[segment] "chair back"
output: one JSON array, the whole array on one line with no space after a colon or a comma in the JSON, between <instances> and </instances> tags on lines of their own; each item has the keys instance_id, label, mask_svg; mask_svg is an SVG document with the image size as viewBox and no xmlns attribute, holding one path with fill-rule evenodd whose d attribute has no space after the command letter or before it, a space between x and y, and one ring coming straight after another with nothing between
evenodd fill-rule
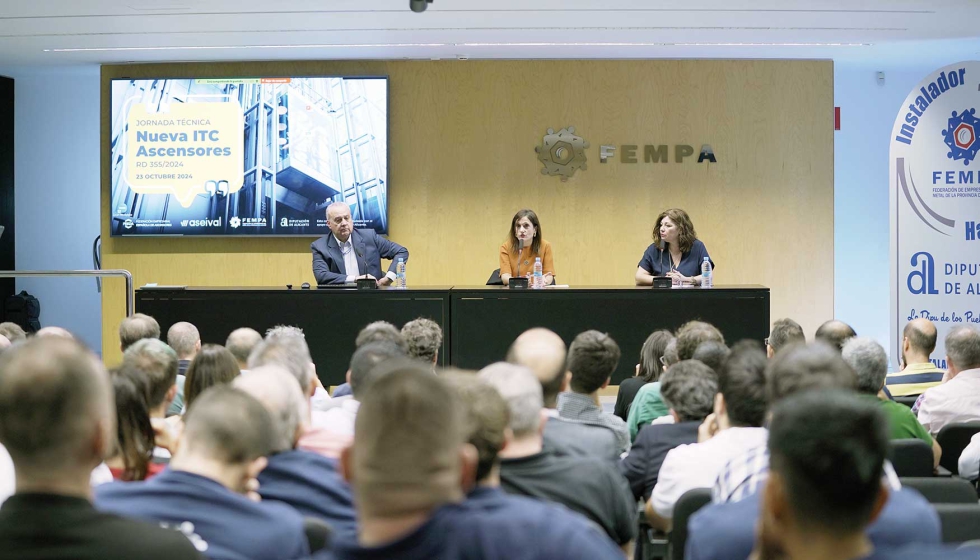
<instances>
[{"instance_id":1,"label":"chair back","mask_svg":"<svg viewBox=\"0 0 980 560\"><path fill-rule=\"evenodd\" d=\"M952 503L957 504L977 504L978 500L974 486L967 481L959 478L939 477L905 477L900 479L903 486L914 489L920 493L932 504Z\"/></svg>"},{"instance_id":2,"label":"chair back","mask_svg":"<svg viewBox=\"0 0 980 560\"><path fill-rule=\"evenodd\" d=\"M503 285L500 275L500 269L498 268L493 271L490 276L486 283L487 286L494 285Z\"/></svg>"},{"instance_id":3,"label":"chair back","mask_svg":"<svg viewBox=\"0 0 980 560\"><path fill-rule=\"evenodd\" d=\"M980 505L974 504L936 504L935 507L941 522L943 543L962 543L976 540L980 540Z\"/></svg>"},{"instance_id":4,"label":"chair back","mask_svg":"<svg viewBox=\"0 0 980 560\"><path fill-rule=\"evenodd\" d=\"M929 477L934 475L934 459L931 446L921 439L900 439L890 441L890 458L896 473L900 477Z\"/></svg>"},{"instance_id":5,"label":"chair back","mask_svg":"<svg viewBox=\"0 0 980 560\"><path fill-rule=\"evenodd\" d=\"M936 436L937 441L942 449L942 455L940 461L940 465L954 474L958 474L958 460L963 451L969 444L973 436L980 431L980 422L973 422L949 424L943 427Z\"/></svg>"},{"instance_id":6,"label":"chair back","mask_svg":"<svg viewBox=\"0 0 980 560\"><path fill-rule=\"evenodd\" d=\"M669 537L670 547L670 559L675 560L684 560L685 547L688 534L688 521L698 510L711 502L711 489L705 488L688 490L676 502L673 512L673 527Z\"/></svg>"}]
</instances>

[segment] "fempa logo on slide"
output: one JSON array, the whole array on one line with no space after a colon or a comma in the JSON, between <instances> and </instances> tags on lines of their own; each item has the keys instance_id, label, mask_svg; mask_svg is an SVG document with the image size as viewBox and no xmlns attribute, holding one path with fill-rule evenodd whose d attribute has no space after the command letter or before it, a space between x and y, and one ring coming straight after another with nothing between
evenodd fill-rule
<instances>
[{"instance_id":1,"label":"fempa logo on slide","mask_svg":"<svg viewBox=\"0 0 980 560\"><path fill-rule=\"evenodd\" d=\"M238 191L243 185L244 147L244 128L241 105L232 101L171 103L167 109L156 112L148 111L147 106L131 98L126 101L127 129L123 138L125 143L125 178L131 189L139 194L172 194L183 208L189 208L194 198L200 194L217 191L212 185L221 185L222 194L230 194ZM228 100L226 95L213 96ZM191 98L211 96L187 96Z\"/></svg>"}]
</instances>

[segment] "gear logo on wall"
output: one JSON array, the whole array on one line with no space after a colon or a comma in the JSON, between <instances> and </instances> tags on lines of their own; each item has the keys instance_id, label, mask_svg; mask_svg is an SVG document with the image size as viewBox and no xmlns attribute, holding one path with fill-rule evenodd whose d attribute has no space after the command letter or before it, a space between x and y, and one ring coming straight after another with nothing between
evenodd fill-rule
<instances>
[{"instance_id":1,"label":"gear logo on wall","mask_svg":"<svg viewBox=\"0 0 980 560\"><path fill-rule=\"evenodd\" d=\"M980 120L975 115L977 109L971 108L959 114L953 110L952 115L948 120L947 130L943 130L944 141L951 151L947 154L950 159L964 161L964 165L968 165L977 155L980 145L980 141L977 137L980 127Z\"/></svg>"},{"instance_id":2,"label":"gear logo on wall","mask_svg":"<svg viewBox=\"0 0 980 560\"><path fill-rule=\"evenodd\" d=\"M585 149L589 148L589 142L574 134L575 127L562 128L557 134L552 128L547 129L547 134L543 137L541 145L536 147L537 156L544 166L541 170L542 175L560 176L562 181L567 181L578 169L587 170L587 161Z\"/></svg>"}]
</instances>

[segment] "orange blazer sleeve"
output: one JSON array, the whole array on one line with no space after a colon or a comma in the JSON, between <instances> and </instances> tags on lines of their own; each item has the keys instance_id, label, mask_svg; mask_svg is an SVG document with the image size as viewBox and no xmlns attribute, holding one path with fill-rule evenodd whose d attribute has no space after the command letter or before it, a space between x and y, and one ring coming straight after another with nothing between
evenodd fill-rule
<instances>
[{"instance_id":1,"label":"orange blazer sleeve","mask_svg":"<svg viewBox=\"0 0 980 560\"><path fill-rule=\"evenodd\" d=\"M550 273L556 275L554 266L552 246L549 242L542 240L542 265L544 274Z\"/></svg>"},{"instance_id":2,"label":"orange blazer sleeve","mask_svg":"<svg viewBox=\"0 0 980 560\"><path fill-rule=\"evenodd\" d=\"M506 274L514 275L513 271L514 269L511 264L512 260L516 261L516 253L512 256L507 243L505 242L500 246L499 255L499 266L501 275Z\"/></svg>"}]
</instances>

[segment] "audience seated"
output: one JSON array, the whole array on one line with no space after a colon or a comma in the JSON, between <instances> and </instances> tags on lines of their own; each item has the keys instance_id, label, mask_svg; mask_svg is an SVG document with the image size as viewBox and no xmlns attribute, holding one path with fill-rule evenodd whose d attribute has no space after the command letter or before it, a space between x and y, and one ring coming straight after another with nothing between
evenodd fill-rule
<instances>
[{"instance_id":1,"label":"audience seated","mask_svg":"<svg viewBox=\"0 0 980 560\"><path fill-rule=\"evenodd\" d=\"M782 400L796 393L817 388L836 388L850 390L857 390L857 375L843 360L837 349L821 342L808 345L795 345L780 352L766 366L765 386L766 400L770 408ZM756 493L768 475L769 462L767 445L765 441L744 450L724 467L714 483L712 498L714 502L738 501Z\"/></svg>"},{"instance_id":2,"label":"audience seated","mask_svg":"<svg viewBox=\"0 0 980 560\"><path fill-rule=\"evenodd\" d=\"M951 329L945 339L946 360L948 368L947 381L924 392L918 410L918 419L929 432L935 436L944 425L980 420L980 331L972 327L961 326Z\"/></svg>"},{"instance_id":3,"label":"audience seated","mask_svg":"<svg viewBox=\"0 0 980 560\"><path fill-rule=\"evenodd\" d=\"M853 328L841 321L835 320L829 320L821 325L817 330L815 334L815 340L820 341L840 351L847 340L857 335Z\"/></svg>"},{"instance_id":4,"label":"audience seated","mask_svg":"<svg viewBox=\"0 0 980 560\"><path fill-rule=\"evenodd\" d=\"M100 510L138 519L157 522L192 533L191 540L211 559L260 558L269 560L304 558L310 554L302 516L289 506L271 501L257 503L245 495L256 487L256 476L267 464L267 457L274 449L276 436L270 414L254 397L228 386L216 386L203 393L184 416L184 428L169 468L152 479L144 482L117 482L97 487L94 501Z\"/></svg>"},{"instance_id":5,"label":"audience seated","mask_svg":"<svg viewBox=\"0 0 980 560\"><path fill-rule=\"evenodd\" d=\"M693 559L745 559L752 550L762 491L769 474L769 451L767 445L746 451L728 464L719 476L712 493L715 503L699 511L689 522L688 551ZM793 395L820 389L833 389L855 392L857 387L856 373L843 361L837 349L821 342L805 346L797 345L779 352L767 367L766 393L771 407L777 405ZM911 543L937 543L940 539L938 517L926 500L916 491L903 489L887 461L883 466L881 484L891 490L890 497L881 516L868 530L868 535L876 545L891 547Z\"/></svg>"},{"instance_id":6,"label":"audience seated","mask_svg":"<svg viewBox=\"0 0 980 560\"><path fill-rule=\"evenodd\" d=\"M512 344L507 355L507 362L529 368L538 379L542 389L543 404L542 414L546 417L544 431L544 449L558 453L597 457L618 460L620 454L617 434L604 426L595 426L561 418L557 409L558 395L568 389L569 374L566 369L566 347L564 341L552 331L542 328L533 328L521 334Z\"/></svg>"},{"instance_id":7,"label":"audience seated","mask_svg":"<svg viewBox=\"0 0 980 560\"><path fill-rule=\"evenodd\" d=\"M195 356L186 371L185 388L185 408L189 409L197 397L209 388L215 385L230 383L240 375L240 369L234 356L223 346L212 344L203 345Z\"/></svg>"},{"instance_id":8,"label":"audience seated","mask_svg":"<svg viewBox=\"0 0 980 560\"><path fill-rule=\"evenodd\" d=\"M713 413L707 417L699 428L698 443L679 446L669 451L663 461L656 486L646 507L648 521L654 526L669 531L675 503L687 490L710 487L729 460L739 455L746 449L765 445L767 433L762 426L766 410L765 379L766 356L762 350L750 341L737 344L718 373L718 392L715 397Z\"/></svg>"},{"instance_id":9,"label":"audience seated","mask_svg":"<svg viewBox=\"0 0 980 560\"><path fill-rule=\"evenodd\" d=\"M523 367L505 363L496 363L480 371L481 378L496 389L507 403L510 411L510 428L513 438L500 453L501 460L500 475L502 488L508 492L560 503L584 515L597 524L619 545L626 546L636 535L636 508L627 483L612 463L604 459L572 455L563 455L543 449L542 426L542 395L540 385L530 371Z\"/></svg>"},{"instance_id":10,"label":"audience seated","mask_svg":"<svg viewBox=\"0 0 980 560\"><path fill-rule=\"evenodd\" d=\"M603 412L599 397L599 390L607 387L621 357L620 349L614 340L606 334L591 330L578 334L568 348L567 369L570 374L569 391L558 394L557 410L562 419L571 420L590 426L601 427L613 431L617 438L617 455L628 451L630 444L630 437L625 422L613 414Z\"/></svg>"},{"instance_id":11,"label":"audience seated","mask_svg":"<svg viewBox=\"0 0 980 560\"><path fill-rule=\"evenodd\" d=\"M116 438L109 456L106 461L114 480L133 481L143 480L159 473L166 465L152 460L155 446L155 434L150 418L146 398L148 381L146 377L131 374L123 370L117 370L110 373L115 400Z\"/></svg>"},{"instance_id":12,"label":"audience seated","mask_svg":"<svg viewBox=\"0 0 980 560\"><path fill-rule=\"evenodd\" d=\"M263 339L262 335L258 332L250 328L245 327L236 329L230 333L226 341L225 346L234 357L242 373L246 373L247 369L248 357L254 349Z\"/></svg>"},{"instance_id":13,"label":"audience seated","mask_svg":"<svg viewBox=\"0 0 980 560\"><path fill-rule=\"evenodd\" d=\"M620 470L630 483L634 498L648 500L657 482L661 466L668 451L680 445L696 443L698 438L698 428L713 408L715 395L718 391L716 374L709 368L696 360L688 360L674 366L661 377L661 394L675 422L667 424L658 424L647 426L641 430L628 455L619 464Z\"/></svg>"},{"instance_id":14,"label":"audience seated","mask_svg":"<svg viewBox=\"0 0 980 560\"><path fill-rule=\"evenodd\" d=\"M408 354L408 345L401 331L391 323L384 321L375 321L365 326L358 334L355 340L355 349L372 342L387 342L398 346L404 353ZM350 396L352 392L349 382L345 382L334 389L332 397L343 397Z\"/></svg>"},{"instance_id":15,"label":"audience seated","mask_svg":"<svg viewBox=\"0 0 980 560\"><path fill-rule=\"evenodd\" d=\"M342 535L336 539L332 550L321 554L318 558L377 560L428 559L508 560L515 558L558 558L574 560L601 560L622 558L622 553L604 539L596 538L580 523L562 523L567 517L541 515L541 508L519 508L492 497L463 501L464 492L474 487L477 453L466 441L469 430L461 405L442 379L431 374L425 365L408 363L398 368L386 364L387 373L375 381L362 403L356 424L357 436L352 446L343 452L342 469L354 489L360 530L356 540Z\"/></svg>"},{"instance_id":16,"label":"audience seated","mask_svg":"<svg viewBox=\"0 0 980 560\"><path fill-rule=\"evenodd\" d=\"M883 483L883 464L888 450L886 421L878 406L860 399L851 392L821 389L805 391L781 401L775 407L768 445L772 454L772 475L768 478L763 491L739 502L709 505L691 519L685 557L691 560L753 558L916 559L940 558L938 551L959 559L956 554L927 546L905 547L916 543L934 545L940 541L939 517L917 492L905 490L890 493L888 485Z\"/></svg>"},{"instance_id":17,"label":"audience seated","mask_svg":"<svg viewBox=\"0 0 980 560\"><path fill-rule=\"evenodd\" d=\"M693 359L694 354L698 347L707 342L716 342L724 345L724 338L718 329L711 325L700 321L691 321L682 326L677 332L677 338L669 344L665 350L664 359L665 369L682 360ZM627 423L631 439L635 440L640 427L660 418L668 417L668 410L661 397L659 384L654 383L646 385L640 389L628 414Z\"/></svg>"},{"instance_id":18,"label":"audience seated","mask_svg":"<svg viewBox=\"0 0 980 560\"><path fill-rule=\"evenodd\" d=\"M119 327L120 349L123 353L132 345L143 339L160 339L161 331L159 324L153 317L140 313L136 313L131 316L123 319Z\"/></svg>"},{"instance_id":19,"label":"audience seated","mask_svg":"<svg viewBox=\"0 0 980 560\"><path fill-rule=\"evenodd\" d=\"M772 468L763 496L759 535L755 550L762 558L777 554L789 559L824 558L914 559L958 557L975 558L976 553L958 555L950 550L925 547L895 550L875 549L863 530L880 515L888 497L888 488L881 483L884 462L889 449L887 417L876 403L861 400L848 392L837 390L804 392L777 405L773 413L773 427L769 440ZM850 340L842 349L847 352Z\"/></svg>"},{"instance_id":20,"label":"audience seated","mask_svg":"<svg viewBox=\"0 0 980 560\"><path fill-rule=\"evenodd\" d=\"M0 325L0 334L6 338L12 343L15 343L26 340L27 335L23 328L19 324L12 322L2 322Z\"/></svg>"},{"instance_id":21,"label":"audience seated","mask_svg":"<svg viewBox=\"0 0 980 560\"><path fill-rule=\"evenodd\" d=\"M101 463L113 440L112 392L107 373L95 357L74 341L50 337L31 340L5 353L0 360L0 442L9 453L16 470L16 493L0 506L0 559L57 558L117 560L136 558L165 560L200 558L194 545L179 532L98 512L92 507L90 481L92 469Z\"/></svg>"},{"instance_id":22,"label":"audience seated","mask_svg":"<svg viewBox=\"0 0 980 560\"><path fill-rule=\"evenodd\" d=\"M663 370L662 358L669 342L674 339L673 334L666 330L659 330L650 334L641 348L640 355L640 361L636 365L635 376L625 380L619 385L614 411L615 415L626 421L629 409L638 391L646 384L658 382Z\"/></svg>"},{"instance_id":23,"label":"audience seated","mask_svg":"<svg viewBox=\"0 0 980 560\"><path fill-rule=\"evenodd\" d=\"M843 360L857 373L858 391L868 400L878 405L885 414L888 422L890 439L904 439L915 438L923 440L933 448L934 465L938 467L942 451L939 445L922 426L908 407L880 395L887 372L888 362L887 355L883 347L872 338L854 337L845 342L842 352Z\"/></svg>"},{"instance_id":24,"label":"audience seated","mask_svg":"<svg viewBox=\"0 0 980 560\"><path fill-rule=\"evenodd\" d=\"M774 322L769 336L766 340L766 347L767 357L771 359L777 352L792 345L806 343L805 335L801 326L793 320L788 318L782 318Z\"/></svg>"},{"instance_id":25,"label":"audience seated","mask_svg":"<svg viewBox=\"0 0 980 560\"><path fill-rule=\"evenodd\" d=\"M469 371L443 374L455 397L462 406L465 417L469 443L477 450L476 485L467 495L467 505L476 506L482 514L504 517L522 517L538 524L539 529L558 531L571 531L588 535L591 539L606 542L612 550L612 542L601 528L583 516L559 505L522 496L508 494L500 489L500 451L508 445L511 438L508 431L510 412L507 404L497 390ZM542 542L541 552L547 554Z\"/></svg>"},{"instance_id":26,"label":"audience seated","mask_svg":"<svg viewBox=\"0 0 980 560\"><path fill-rule=\"evenodd\" d=\"M136 342L124 352L122 368L126 375L145 380L143 386L147 392L147 403L155 435L154 461L165 464L169 459L173 446L174 428L164 420L166 413L178 391L176 384L178 365L178 358L174 350L160 340L150 338Z\"/></svg>"},{"instance_id":27,"label":"audience seated","mask_svg":"<svg viewBox=\"0 0 980 560\"><path fill-rule=\"evenodd\" d=\"M374 378L380 364L393 359L406 358L405 353L397 346L389 342L372 342L360 346L352 356L347 378L353 392L351 398L341 397L336 400L342 400L339 406L333 407L323 413L320 425L328 431L348 437L353 437L356 417L361 399L367 387Z\"/></svg>"},{"instance_id":28,"label":"audience seated","mask_svg":"<svg viewBox=\"0 0 980 560\"><path fill-rule=\"evenodd\" d=\"M442 345L443 337L442 328L433 320L426 318L419 318L405 323L400 332L406 343L408 356L436 366L439 356L439 351Z\"/></svg>"},{"instance_id":29,"label":"audience seated","mask_svg":"<svg viewBox=\"0 0 980 560\"><path fill-rule=\"evenodd\" d=\"M314 453L297 449L296 445L303 432L308 404L296 380L283 369L272 365L254 369L249 375L237 377L231 385L251 395L265 406L271 417L274 436L274 444L266 467L258 474L259 492L263 500L273 500L289 504L303 516L317 518L327 522L335 534L345 532L356 535L356 520L351 489L339 473L335 461Z\"/></svg>"},{"instance_id":30,"label":"audience seated","mask_svg":"<svg viewBox=\"0 0 980 560\"><path fill-rule=\"evenodd\" d=\"M167 333L167 344L178 354L178 374L176 383L178 388L177 394L167 411L167 417L183 414L185 410L184 386L187 372L191 362L200 350L201 346L201 339L197 328L189 322L178 322L171 326Z\"/></svg>"},{"instance_id":31,"label":"audience seated","mask_svg":"<svg viewBox=\"0 0 980 560\"><path fill-rule=\"evenodd\" d=\"M935 349L938 333L936 327L929 319L919 318L911 321L904 327L901 354L903 367L901 371L889 374L886 379L886 385L891 395L895 397L904 396L916 396L921 394L929 388L937 386L942 382L945 372L937 367L929 359Z\"/></svg>"}]
</instances>

